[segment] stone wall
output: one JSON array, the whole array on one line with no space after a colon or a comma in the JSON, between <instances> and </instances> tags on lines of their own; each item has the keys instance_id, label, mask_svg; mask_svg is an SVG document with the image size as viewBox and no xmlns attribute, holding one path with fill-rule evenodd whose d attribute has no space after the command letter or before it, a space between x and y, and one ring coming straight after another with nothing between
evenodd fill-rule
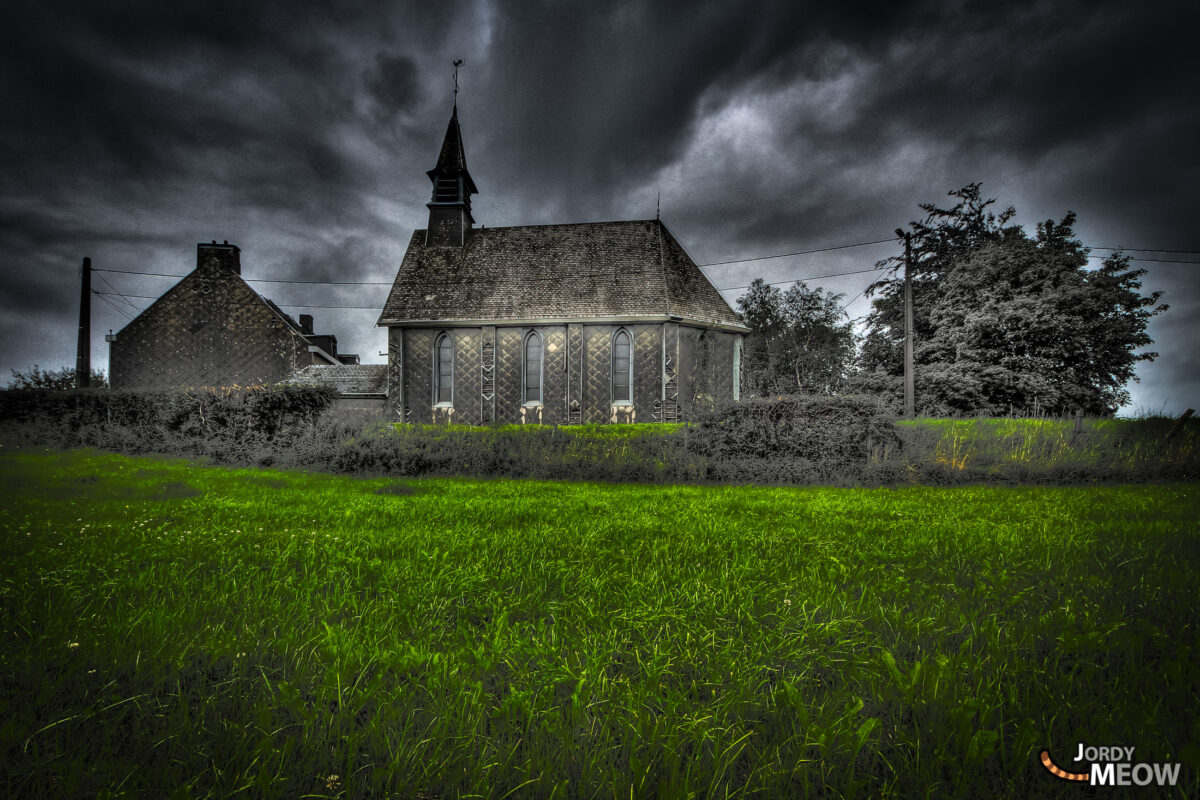
<instances>
[{"instance_id":1,"label":"stone wall","mask_svg":"<svg viewBox=\"0 0 1200 800\"><path fill-rule=\"evenodd\" d=\"M733 399L733 355L737 334L668 323L626 325L571 323L566 325L421 328L389 328L389 418L417 423L485 424L493 421L508 424L540 423L546 424L646 422L685 419L714 402ZM632 336L633 381L631 406L612 404L611 375L612 339L619 326ZM454 341L454 387L452 407L434 407L433 396L434 344L443 332ZM523 404L523 344L531 329L542 337L543 353L542 404Z\"/></svg>"},{"instance_id":2,"label":"stone wall","mask_svg":"<svg viewBox=\"0 0 1200 800\"><path fill-rule=\"evenodd\" d=\"M238 275L220 266L216 259L210 259L180 281L118 333L110 348L110 382L115 389L167 389L185 386L219 386L268 384L289 379L298 368L313 363L306 341L275 313Z\"/></svg>"}]
</instances>

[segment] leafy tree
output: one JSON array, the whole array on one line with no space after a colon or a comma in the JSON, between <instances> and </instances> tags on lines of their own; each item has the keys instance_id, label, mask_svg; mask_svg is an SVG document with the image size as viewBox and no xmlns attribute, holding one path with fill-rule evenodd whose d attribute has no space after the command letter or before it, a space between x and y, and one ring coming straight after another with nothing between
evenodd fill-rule
<instances>
[{"instance_id":1,"label":"leafy tree","mask_svg":"<svg viewBox=\"0 0 1200 800\"><path fill-rule=\"evenodd\" d=\"M1152 343L1145 330L1150 318L1168 307L1157 304L1160 294L1140 295L1142 270L1129 269L1129 259L1118 251L1096 269L1087 269L1088 250L1074 237L1075 214L1069 211L1060 223L1049 220L1038 224L1034 238L1009 222L1016 212L1010 207L998 216L987 210L994 200L983 200L977 182L950 194L960 201L947 210L925 203L926 220L912 223L916 383L918 408L926 413L1000 414L1010 411L1068 413L1079 407L1092 414L1111 413L1130 398L1124 387L1133 378L1136 362L1155 359L1157 353L1134 351ZM903 368L903 257L895 256L876 265L893 273L870 288L877 293L860 357L859 388L898 396Z\"/></svg>"},{"instance_id":2,"label":"leafy tree","mask_svg":"<svg viewBox=\"0 0 1200 800\"><path fill-rule=\"evenodd\" d=\"M57 370L42 370L36 363L32 368L26 371L10 370L12 377L6 388L11 389L39 389L72 390L76 388L76 372L74 368L64 367ZM104 371L92 369L90 373L91 388L108 388L108 383Z\"/></svg>"},{"instance_id":3,"label":"leafy tree","mask_svg":"<svg viewBox=\"0 0 1200 800\"><path fill-rule=\"evenodd\" d=\"M802 282L795 283L785 292L757 278L738 301L739 311L752 332L747 336L743 352L743 386L748 396L801 393L833 395L841 389L854 356L854 333L840 303L841 295L810 289Z\"/></svg>"}]
</instances>

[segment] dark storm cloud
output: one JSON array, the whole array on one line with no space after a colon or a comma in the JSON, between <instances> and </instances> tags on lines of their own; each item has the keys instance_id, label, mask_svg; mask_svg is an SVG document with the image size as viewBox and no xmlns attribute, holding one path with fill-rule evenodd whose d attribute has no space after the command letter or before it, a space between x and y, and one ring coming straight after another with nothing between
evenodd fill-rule
<instances>
[{"instance_id":1,"label":"dark storm cloud","mask_svg":"<svg viewBox=\"0 0 1200 800\"><path fill-rule=\"evenodd\" d=\"M417 65L409 56L388 56L380 55L377 60L377 69L370 81L370 90L378 101L383 109L392 112L409 109L420 96Z\"/></svg>"},{"instance_id":2,"label":"dark storm cloud","mask_svg":"<svg viewBox=\"0 0 1200 800\"><path fill-rule=\"evenodd\" d=\"M576 4L519 2L499 5L494 57L483 92L489 110L501 103L508 111L489 127L489 146L513 155L501 177L505 184L535 183L527 192L541 194L555 185L599 195L636 181L679 156L705 105L737 93L748 79L763 73L776 84L789 79L803 65L818 73L825 69L823 40L843 37L865 46L905 14L904 3L884 3L850 12L838 12L835 5L788 2L738 3L672 3Z\"/></svg>"},{"instance_id":3,"label":"dark storm cloud","mask_svg":"<svg viewBox=\"0 0 1200 800\"><path fill-rule=\"evenodd\" d=\"M69 10L48 5L22 6L27 18L17 21L17 29L33 34L16 38L6 60L20 67L12 71L7 93L26 123L25 133L36 130L44 134L19 143L32 157L57 158L62 165L101 160L135 178L166 178L181 169L178 154L196 148L221 148L253 134L254 106L236 109L237 94L253 87L265 95L272 90L262 78L278 74L277 63L297 60L299 55L280 47L258 48L267 42L264 20L245 14L226 18L222 30L220 4L189 9L168 4L149 4L118 14L105 5L83 4Z\"/></svg>"},{"instance_id":4,"label":"dark storm cloud","mask_svg":"<svg viewBox=\"0 0 1200 800\"><path fill-rule=\"evenodd\" d=\"M361 280L375 280L390 281L394 276L394 270L389 274L364 274L364 265L394 267L398 252L389 248L376 238L359 235L352 235L329 241L314 240L311 249L303 253L295 264L295 273L309 280L339 282ZM342 291L364 293L364 289L338 289ZM342 300L353 299L344 296Z\"/></svg>"},{"instance_id":5,"label":"dark storm cloud","mask_svg":"<svg viewBox=\"0 0 1200 800\"><path fill-rule=\"evenodd\" d=\"M64 275L40 270L31 270L27 272L0 272L0 296L5 297L6 314L13 313L11 309L18 309L25 315L47 312L56 314L68 312L73 314L77 312L79 291L77 287L73 295L61 291ZM77 284L77 279L71 282Z\"/></svg>"},{"instance_id":6,"label":"dark storm cloud","mask_svg":"<svg viewBox=\"0 0 1200 800\"><path fill-rule=\"evenodd\" d=\"M1181 55L1181 42L1158 42L1165 20L1127 19L1110 11L1076 25L1060 5L1007 11L1009 18L977 18L949 12L924 30L900 30L884 47L868 46L856 50L831 44L825 70L802 69L790 79L793 86L809 81L817 93L826 82L839 90L824 107L791 102L762 79L748 80L727 102L744 102L747 94L769 98L771 124L766 136L774 151L767 157L746 151L712 171L693 168L685 206L691 237L719 257L797 249L796 245L838 243L831 231L844 231L841 242L879 238L904 221L920 217L918 202L941 202L948 190L978 179L1004 204L1016 203L1025 223L1073 209L1081 212L1079 232L1091 243L1139 245L1126 232L1137 228L1146 240L1196 246L1189 233L1189 206L1177 202L1196 175L1196 161L1184 139L1200 130L1192 102L1196 57ZM1185 65L1186 79L1172 80L1170 61ZM1101 66L1089 72L1088 53ZM747 168L744 162L759 159L759 166Z\"/></svg>"}]
</instances>

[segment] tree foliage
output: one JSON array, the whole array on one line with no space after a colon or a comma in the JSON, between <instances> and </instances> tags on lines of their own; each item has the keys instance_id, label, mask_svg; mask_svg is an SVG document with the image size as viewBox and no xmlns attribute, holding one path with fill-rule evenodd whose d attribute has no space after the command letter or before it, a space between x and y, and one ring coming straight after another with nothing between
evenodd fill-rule
<instances>
[{"instance_id":1,"label":"tree foliage","mask_svg":"<svg viewBox=\"0 0 1200 800\"><path fill-rule=\"evenodd\" d=\"M799 393L828 395L841 391L854 356L854 333L841 305L841 295L810 289L802 282L795 283L784 292L757 278L738 301L739 311L752 332L746 337L743 353L743 387L748 396L765 396Z\"/></svg>"},{"instance_id":2,"label":"tree foliage","mask_svg":"<svg viewBox=\"0 0 1200 800\"><path fill-rule=\"evenodd\" d=\"M1069 413L1078 408L1094 414L1111 413L1130 399L1125 384L1136 379L1135 364L1155 358L1157 353L1136 351L1153 342L1145 331L1150 318L1168 307L1158 303L1161 292L1143 296L1139 291L1144 270L1130 269L1128 257L1117 251L1095 269L1088 269L1088 249L1074 237L1075 214L1069 211L1059 223L1046 219L1032 237L1010 221L1016 212L1010 207L998 215L988 210L995 200L984 200L976 182L949 194L959 201L947 209L924 203L925 221L912 223L914 322L917 401L919 412L940 414ZM876 295L860 355L860 388L898 394L903 370L903 257L895 256L876 265L893 273L870 288Z\"/></svg>"},{"instance_id":3,"label":"tree foliage","mask_svg":"<svg viewBox=\"0 0 1200 800\"><path fill-rule=\"evenodd\" d=\"M76 388L76 370L67 366L56 370L43 370L35 363L30 369L24 371L10 370L12 377L6 389L37 389L72 390ZM103 370L91 369L90 374L90 388L108 389L108 382Z\"/></svg>"}]
</instances>

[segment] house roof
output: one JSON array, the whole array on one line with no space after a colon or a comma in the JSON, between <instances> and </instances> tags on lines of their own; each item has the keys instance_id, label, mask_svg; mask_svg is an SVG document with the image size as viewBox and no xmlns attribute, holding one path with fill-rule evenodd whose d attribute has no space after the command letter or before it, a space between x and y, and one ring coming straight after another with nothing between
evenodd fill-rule
<instances>
[{"instance_id":1,"label":"house roof","mask_svg":"<svg viewBox=\"0 0 1200 800\"><path fill-rule=\"evenodd\" d=\"M270 308L297 334L303 338L308 345L310 351L333 364L337 363L338 359L322 348L313 344L314 340L320 338L308 332L274 302L268 298L258 295L261 300Z\"/></svg>"},{"instance_id":2,"label":"house roof","mask_svg":"<svg viewBox=\"0 0 1200 800\"><path fill-rule=\"evenodd\" d=\"M382 325L430 322L498 320L680 319L711 325L746 329L741 320L660 220L471 229L463 247L429 247L423 229L414 233L378 323Z\"/></svg>"},{"instance_id":3,"label":"house roof","mask_svg":"<svg viewBox=\"0 0 1200 800\"><path fill-rule=\"evenodd\" d=\"M308 366L298 371L288 382L294 384L333 386L342 395L384 395L387 390L387 365L320 365Z\"/></svg>"},{"instance_id":4,"label":"house roof","mask_svg":"<svg viewBox=\"0 0 1200 800\"><path fill-rule=\"evenodd\" d=\"M244 297L252 296L262 303L287 326L290 331L305 341L314 353L333 364L338 360L321 348L311 344L312 335L307 333L295 320L270 299L261 295L250 286L240 274L222 266L210 259L207 263L202 263L165 291L121 329L117 335L119 337L136 322L151 311L156 305L172 295L187 291L187 287L197 281L215 279L237 287Z\"/></svg>"}]
</instances>

